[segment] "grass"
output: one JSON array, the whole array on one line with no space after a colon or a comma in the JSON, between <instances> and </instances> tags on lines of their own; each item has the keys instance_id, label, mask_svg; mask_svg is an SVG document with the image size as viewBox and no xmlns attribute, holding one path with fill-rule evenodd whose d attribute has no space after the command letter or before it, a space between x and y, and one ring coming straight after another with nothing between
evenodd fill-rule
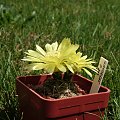
<instances>
[{"instance_id":1,"label":"grass","mask_svg":"<svg viewBox=\"0 0 120 120\"><path fill-rule=\"evenodd\" d=\"M98 63L101 56L102 56L109 60L109 64L102 84L107 87L111 89L111 94L108 108L104 117L104 120L120 120L120 83L120 47L119 49L120 43L120 0L58 0L6 0L1 0L0 3L0 120L18 120L22 119L22 115L19 111L16 93L15 92L15 80L16 76L28 74L24 69L25 64L20 60L24 54L23 52L29 49L35 49L35 44L38 44L44 46L47 42L51 43L56 40L59 42L65 37L71 38L72 42L78 43L80 46L80 51L95 59ZM35 75L39 73L34 73Z\"/></svg>"}]
</instances>

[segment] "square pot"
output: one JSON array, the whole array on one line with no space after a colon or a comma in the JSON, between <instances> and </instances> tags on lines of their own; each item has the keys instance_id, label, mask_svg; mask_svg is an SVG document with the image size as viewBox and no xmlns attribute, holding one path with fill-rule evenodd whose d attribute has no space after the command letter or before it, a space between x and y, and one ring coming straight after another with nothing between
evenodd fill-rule
<instances>
[{"instance_id":1,"label":"square pot","mask_svg":"<svg viewBox=\"0 0 120 120\"><path fill-rule=\"evenodd\" d=\"M44 81L48 79L52 75L41 75L37 76L23 76L17 77L16 86L20 108L20 109L23 113L23 119L26 120L100 120L102 115L104 115L104 111L108 104L109 99L110 91L108 88L101 86L98 93L82 95L83 96L77 96L68 98L58 99L46 99L35 92L35 91L28 87L28 84L36 85L43 84ZM75 81L79 87L83 89L87 93L89 93L92 83L92 81L87 79L84 77L79 75L75 75L74 77L73 75L73 81Z\"/></svg>"}]
</instances>

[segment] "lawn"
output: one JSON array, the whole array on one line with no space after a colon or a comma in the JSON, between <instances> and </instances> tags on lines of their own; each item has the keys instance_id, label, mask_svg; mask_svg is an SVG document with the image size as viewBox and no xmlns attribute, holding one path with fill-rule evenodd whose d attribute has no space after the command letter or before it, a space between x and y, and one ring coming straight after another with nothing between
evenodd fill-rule
<instances>
[{"instance_id":1,"label":"lawn","mask_svg":"<svg viewBox=\"0 0 120 120\"><path fill-rule=\"evenodd\" d=\"M109 62L102 85L106 86L111 89L110 99L108 108L103 119L106 120L120 120L120 1L118 0L0 0L0 120L21 120L22 114L19 112L17 98L15 91L15 82L16 76L23 75L34 74L38 74L41 72L29 72L24 69L25 63L20 60L24 57L24 52L29 49L35 49L35 45L37 44L44 47L45 43L51 43L55 41L61 42L61 40L65 37L72 39L72 43L76 43L80 45L79 50L90 57L95 59L98 65L99 60L101 56L105 57Z\"/></svg>"}]
</instances>

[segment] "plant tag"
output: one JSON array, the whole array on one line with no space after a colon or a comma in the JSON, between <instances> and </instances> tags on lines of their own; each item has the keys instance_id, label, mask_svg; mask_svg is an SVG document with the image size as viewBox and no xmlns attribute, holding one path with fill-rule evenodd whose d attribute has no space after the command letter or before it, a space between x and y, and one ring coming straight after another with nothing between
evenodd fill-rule
<instances>
[{"instance_id":1,"label":"plant tag","mask_svg":"<svg viewBox=\"0 0 120 120\"><path fill-rule=\"evenodd\" d=\"M96 74L94 79L93 82L90 92L91 93L98 93L99 89L103 79L106 69L108 62L108 60L104 59L106 58L101 57L99 62L98 69L98 74Z\"/></svg>"}]
</instances>

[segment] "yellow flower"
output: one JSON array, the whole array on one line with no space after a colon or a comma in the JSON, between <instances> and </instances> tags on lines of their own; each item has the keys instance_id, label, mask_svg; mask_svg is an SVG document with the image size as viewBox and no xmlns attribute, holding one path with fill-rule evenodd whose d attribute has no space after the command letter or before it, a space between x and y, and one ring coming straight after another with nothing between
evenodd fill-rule
<instances>
[{"instance_id":1,"label":"yellow flower","mask_svg":"<svg viewBox=\"0 0 120 120\"><path fill-rule=\"evenodd\" d=\"M82 56L82 53L78 52L76 56L74 56L74 61L73 64L74 64L74 68L76 70L76 72L80 72L83 70L91 77L92 77L92 75L91 72L89 70L91 70L97 73L98 71L97 71L97 68L95 67L91 64L96 63L90 59L87 59L87 55L84 56ZM88 69L90 69L88 70Z\"/></svg>"},{"instance_id":2,"label":"yellow flower","mask_svg":"<svg viewBox=\"0 0 120 120\"><path fill-rule=\"evenodd\" d=\"M34 70L38 70L43 69L50 73L52 73L56 71L66 72L67 68L66 69L66 64L65 64L67 60L68 57L74 53L78 49L78 45L73 45L70 43L70 39L63 39L63 40L59 46L58 47L58 42L57 42L50 44L46 44L45 47L46 51L43 50L40 46L36 45L36 51L31 50L27 50L29 51L24 53L28 55L21 60L27 61L30 61L31 63L28 68Z\"/></svg>"},{"instance_id":3,"label":"yellow flower","mask_svg":"<svg viewBox=\"0 0 120 120\"><path fill-rule=\"evenodd\" d=\"M22 59L22 60L31 62L28 68L32 70L39 70L43 69L49 73L52 73L57 71L66 72L68 70L72 72L73 73L83 70L90 76L92 76L92 75L86 68L90 69L96 72L96 68L93 66L92 65L93 61L90 60L92 59L87 59L87 56L83 56L82 58L82 53L78 52L78 53L76 52L79 47L79 45L75 44L76 45L71 44L70 39L68 38L64 38L58 47L58 42L57 42L50 44L46 44L45 47L46 50L43 50L40 46L36 45L36 51L30 50L24 53L28 55Z\"/></svg>"}]
</instances>

